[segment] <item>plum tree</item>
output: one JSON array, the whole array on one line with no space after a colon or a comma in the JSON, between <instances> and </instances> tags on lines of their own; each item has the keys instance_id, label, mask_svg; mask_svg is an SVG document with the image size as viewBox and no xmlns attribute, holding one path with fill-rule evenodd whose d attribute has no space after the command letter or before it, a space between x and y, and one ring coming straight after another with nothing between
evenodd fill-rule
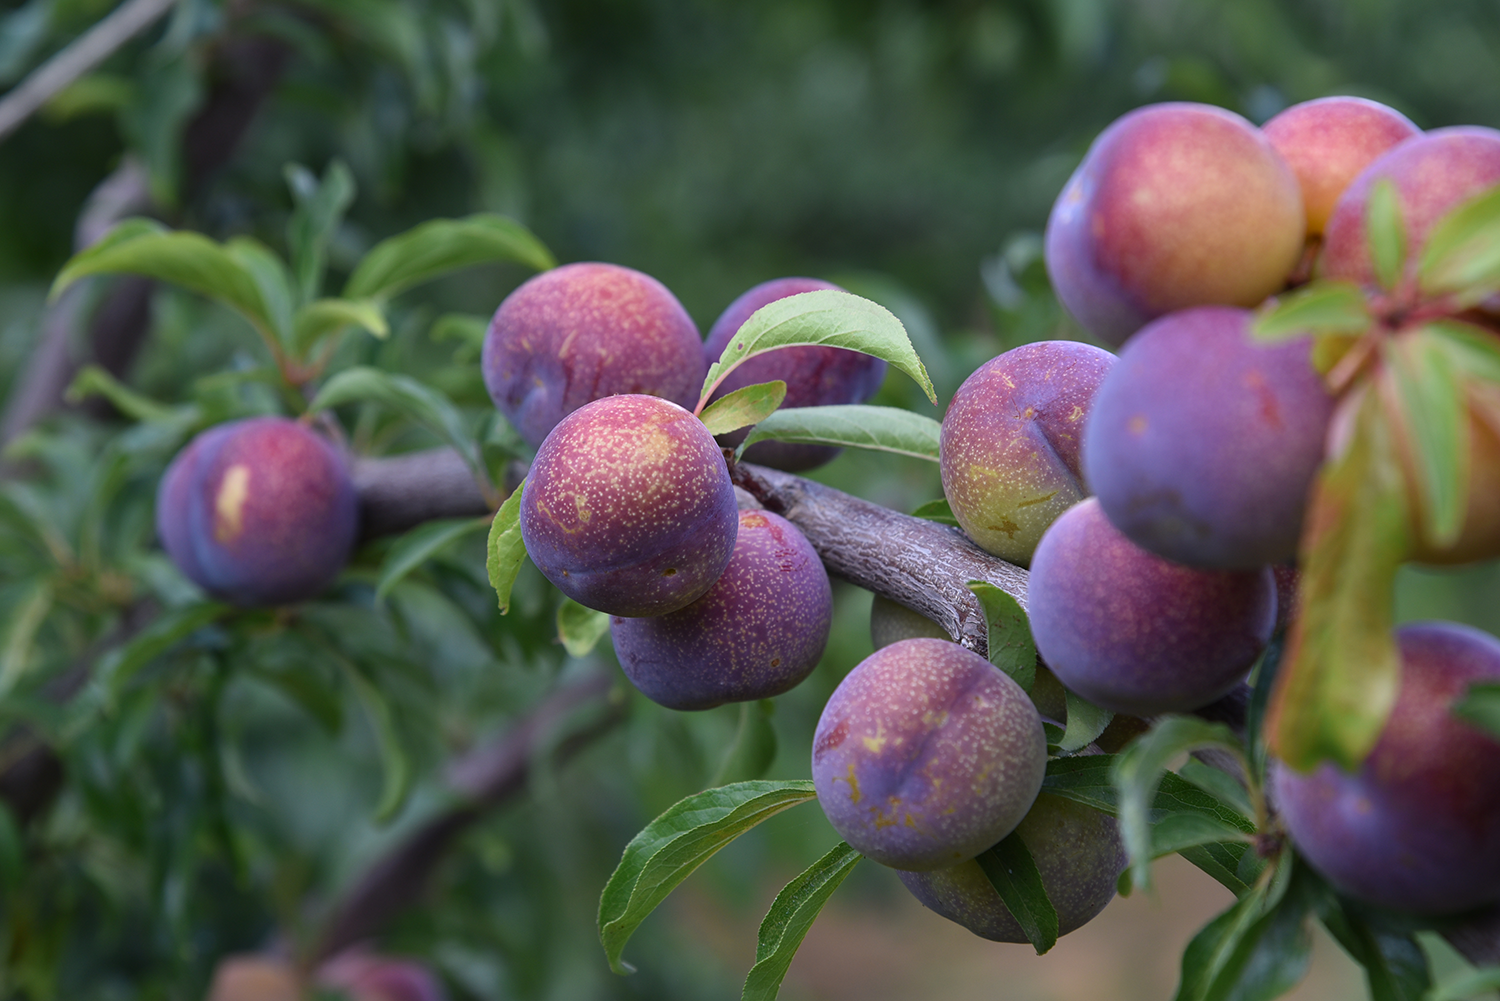
<instances>
[{"instance_id":1,"label":"plum tree","mask_svg":"<svg viewBox=\"0 0 1500 1001\"><path fill-rule=\"evenodd\" d=\"M706 594L731 560L738 526L736 499L723 454L703 424L681 407L659 397L631 394L601 398L565 417L541 444L524 486L518 515L527 553L546 577L565 594L589 608L620 616L661 615L682 608Z\"/></svg>"},{"instance_id":2,"label":"plum tree","mask_svg":"<svg viewBox=\"0 0 1500 1001\"><path fill-rule=\"evenodd\" d=\"M157 532L168 554L185 575L214 597L239 605L279 605L305 600L324 590L342 570L349 557L358 529L357 501L346 463L338 449L301 423L279 417L259 417L227 422L200 433L175 457L160 482L156 507Z\"/></svg>"},{"instance_id":3,"label":"plum tree","mask_svg":"<svg viewBox=\"0 0 1500 1001\"><path fill-rule=\"evenodd\" d=\"M827 642L832 619L832 590L820 558L800 532L782 517L767 511L741 511L734 550L727 566L708 592L681 610L650 618L612 617L610 627L615 652L626 675L641 692L665 707L683 710L707 709L725 703L769 698L784 693L803 681L817 664Z\"/></svg>"},{"instance_id":4,"label":"plum tree","mask_svg":"<svg viewBox=\"0 0 1500 1001\"><path fill-rule=\"evenodd\" d=\"M844 678L827 703L814 733L812 769L819 802L834 827L852 847L878 862L898 869L931 870L972 858L1011 832L1030 808L1040 788L1046 761L1046 742L1038 713L1022 688L986 660L954 643L917 637L893 644L871 654Z\"/></svg>"}]
</instances>

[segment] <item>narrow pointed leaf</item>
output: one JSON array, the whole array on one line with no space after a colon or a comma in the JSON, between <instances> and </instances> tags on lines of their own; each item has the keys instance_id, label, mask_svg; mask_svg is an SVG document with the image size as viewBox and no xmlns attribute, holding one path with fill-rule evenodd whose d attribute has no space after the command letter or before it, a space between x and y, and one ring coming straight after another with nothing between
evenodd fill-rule
<instances>
[{"instance_id":1,"label":"narrow pointed leaf","mask_svg":"<svg viewBox=\"0 0 1500 1001\"><path fill-rule=\"evenodd\" d=\"M379 304L373 300L357 300L330 298L309 302L295 314L293 344L299 355L304 353L324 337L351 326L362 328L381 340L389 337L389 327Z\"/></svg>"},{"instance_id":2,"label":"narrow pointed leaf","mask_svg":"<svg viewBox=\"0 0 1500 1001\"><path fill-rule=\"evenodd\" d=\"M1423 997L1422 1001L1474 1001L1483 997L1492 996L1495 991L1500 990L1500 967L1489 966L1460 972L1445 979L1437 984Z\"/></svg>"},{"instance_id":3,"label":"narrow pointed leaf","mask_svg":"<svg viewBox=\"0 0 1500 1001\"><path fill-rule=\"evenodd\" d=\"M1113 719L1114 714L1085 700L1071 691L1065 691L1067 716L1065 732L1058 745L1062 753L1071 753L1087 746L1098 738Z\"/></svg>"},{"instance_id":4,"label":"narrow pointed leaf","mask_svg":"<svg viewBox=\"0 0 1500 1001\"><path fill-rule=\"evenodd\" d=\"M288 223L287 236L292 264L301 301L307 302L316 298L321 288L326 264L327 247L356 194L356 185L352 172L342 161L336 159L330 162L320 182L307 168L288 164L285 174L297 205Z\"/></svg>"},{"instance_id":5,"label":"narrow pointed leaf","mask_svg":"<svg viewBox=\"0 0 1500 1001\"><path fill-rule=\"evenodd\" d=\"M711 784L717 786L763 778L773 763L777 753L778 743L776 732L771 721L776 703L769 699L762 699L755 702L740 703L739 720L734 740L728 749Z\"/></svg>"},{"instance_id":6,"label":"narrow pointed leaf","mask_svg":"<svg viewBox=\"0 0 1500 1001\"><path fill-rule=\"evenodd\" d=\"M1265 896L1264 887L1256 887L1211 921L1189 943L1182 956L1180 984L1174 1001L1202 1001L1219 973L1229 961L1240 942L1260 916Z\"/></svg>"},{"instance_id":7,"label":"narrow pointed leaf","mask_svg":"<svg viewBox=\"0 0 1500 1001\"><path fill-rule=\"evenodd\" d=\"M101 396L122 413L138 422L184 424L193 418L192 408L172 407L162 404L131 389L98 365L88 365L79 371L66 391L65 398L70 402L76 403L93 396Z\"/></svg>"},{"instance_id":8,"label":"narrow pointed leaf","mask_svg":"<svg viewBox=\"0 0 1500 1001\"><path fill-rule=\"evenodd\" d=\"M959 525L950 504L946 498L939 498L920 505L912 511L912 516L954 526Z\"/></svg>"},{"instance_id":9,"label":"narrow pointed leaf","mask_svg":"<svg viewBox=\"0 0 1500 1001\"><path fill-rule=\"evenodd\" d=\"M27 595L16 603L5 630L3 647L0 647L0 699L4 698L24 676L30 667L37 633L53 607L55 594L51 579L41 578L32 583Z\"/></svg>"},{"instance_id":10,"label":"narrow pointed leaf","mask_svg":"<svg viewBox=\"0 0 1500 1001\"><path fill-rule=\"evenodd\" d=\"M746 978L741 1001L774 1001L790 964L807 932L828 899L862 857L844 842L840 843L783 888L774 901L759 929L756 961Z\"/></svg>"},{"instance_id":11,"label":"narrow pointed leaf","mask_svg":"<svg viewBox=\"0 0 1500 1001\"><path fill-rule=\"evenodd\" d=\"M1397 190L1389 179L1383 178L1375 182L1370 193L1367 211L1366 227L1371 259L1377 280L1383 289L1392 290L1400 277L1406 258L1406 235Z\"/></svg>"},{"instance_id":12,"label":"narrow pointed leaf","mask_svg":"<svg viewBox=\"0 0 1500 1001\"><path fill-rule=\"evenodd\" d=\"M1268 895L1266 911L1240 936L1200 995L1201 1001L1272 1001L1288 991L1303 979L1310 964L1312 940L1308 922L1311 901L1298 885L1300 875L1293 871L1287 889L1273 903L1274 893ZM1292 865L1291 856L1286 856L1282 865Z\"/></svg>"},{"instance_id":13,"label":"narrow pointed leaf","mask_svg":"<svg viewBox=\"0 0 1500 1001\"><path fill-rule=\"evenodd\" d=\"M932 383L901 322L885 308L869 300L839 290L819 290L785 297L763 306L745 322L707 373L698 408L699 412L720 382L743 361L772 349L798 345L821 345L851 349L883 359L915 380L934 404L938 401Z\"/></svg>"},{"instance_id":14,"label":"narrow pointed leaf","mask_svg":"<svg viewBox=\"0 0 1500 1001\"><path fill-rule=\"evenodd\" d=\"M166 611L148 627L129 641L106 654L98 663L95 672L95 681L105 689L110 702L115 702L137 672L177 643L203 627L215 622L230 611L228 606L213 602L204 602Z\"/></svg>"},{"instance_id":15,"label":"narrow pointed leaf","mask_svg":"<svg viewBox=\"0 0 1500 1001\"><path fill-rule=\"evenodd\" d=\"M966 587L978 597L986 618L989 661L1007 674L1029 693L1034 683L1036 674L1037 654L1027 615L1013 596L985 581L969 581Z\"/></svg>"},{"instance_id":16,"label":"narrow pointed leaf","mask_svg":"<svg viewBox=\"0 0 1500 1001\"><path fill-rule=\"evenodd\" d=\"M786 395L786 382L779 380L742 387L707 406L700 415L702 421L712 435L722 435L759 422L774 413L781 405Z\"/></svg>"},{"instance_id":17,"label":"narrow pointed leaf","mask_svg":"<svg viewBox=\"0 0 1500 1001\"><path fill-rule=\"evenodd\" d=\"M978 856L976 860L1005 905L1022 929L1038 955L1045 954L1055 945L1059 930L1058 915L1043 886L1041 875L1029 850L1018 834L1013 832L1000 842Z\"/></svg>"},{"instance_id":18,"label":"narrow pointed leaf","mask_svg":"<svg viewBox=\"0 0 1500 1001\"><path fill-rule=\"evenodd\" d=\"M1457 294L1461 305L1472 305L1500 288L1500 187L1495 187L1461 204L1439 220L1427 238L1419 265L1418 277L1423 291L1431 295Z\"/></svg>"},{"instance_id":19,"label":"narrow pointed leaf","mask_svg":"<svg viewBox=\"0 0 1500 1001\"><path fill-rule=\"evenodd\" d=\"M1237 778L1220 769L1192 757L1179 768L1176 774L1187 782L1217 799L1232 806L1246 817L1254 816L1254 807L1245 788Z\"/></svg>"},{"instance_id":20,"label":"narrow pointed leaf","mask_svg":"<svg viewBox=\"0 0 1500 1001\"><path fill-rule=\"evenodd\" d=\"M1251 334L1256 340L1271 343L1309 335L1332 334L1359 334L1367 331L1373 322L1365 295L1357 285L1351 282L1335 280L1318 280L1270 301L1259 310L1251 325Z\"/></svg>"},{"instance_id":21,"label":"narrow pointed leaf","mask_svg":"<svg viewBox=\"0 0 1500 1001\"><path fill-rule=\"evenodd\" d=\"M377 823L383 823L393 818L404 804L412 785L413 770L395 723L394 711L383 693L353 662L342 656L333 656L343 670L374 733L382 767L382 790L374 814Z\"/></svg>"},{"instance_id":22,"label":"narrow pointed leaf","mask_svg":"<svg viewBox=\"0 0 1500 1001\"><path fill-rule=\"evenodd\" d=\"M362 259L345 288L345 298L385 300L415 285L453 271L478 264L503 262L520 263L542 272L556 266L550 251L525 227L509 218L492 214L479 214L460 219L441 219L429 221L379 243Z\"/></svg>"},{"instance_id":23,"label":"narrow pointed leaf","mask_svg":"<svg viewBox=\"0 0 1500 1001\"><path fill-rule=\"evenodd\" d=\"M284 262L260 242L248 237L235 237L224 245L225 253L248 273L255 283L269 321L269 329L273 331L279 343L289 346L292 338L292 319L295 295L290 274Z\"/></svg>"},{"instance_id":24,"label":"narrow pointed leaf","mask_svg":"<svg viewBox=\"0 0 1500 1001\"><path fill-rule=\"evenodd\" d=\"M1174 813L1163 818L1150 828L1150 855L1152 859L1158 858L1187 849L1205 845L1236 841L1248 841L1250 836L1233 824L1198 813Z\"/></svg>"},{"instance_id":25,"label":"narrow pointed leaf","mask_svg":"<svg viewBox=\"0 0 1500 1001\"><path fill-rule=\"evenodd\" d=\"M830 445L880 451L938 462L939 456L938 442L941 425L934 419L899 408L865 405L830 405L781 409L767 417L754 427L738 450L738 455L757 441L772 440L794 443Z\"/></svg>"},{"instance_id":26,"label":"narrow pointed leaf","mask_svg":"<svg viewBox=\"0 0 1500 1001\"><path fill-rule=\"evenodd\" d=\"M1324 926L1349 956L1363 968L1372 1001L1432 1001L1427 993L1432 986L1431 972L1425 951L1410 933L1390 931L1374 927L1348 908L1329 888L1316 899L1318 915Z\"/></svg>"},{"instance_id":27,"label":"narrow pointed leaf","mask_svg":"<svg viewBox=\"0 0 1500 1001\"><path fill-rule=\"evenodd\" d=\"M583 657L588 655L608 631L610 618L608 614L588 608L569 598L564 598L558 609L556 618L559 638L568 654L573 657Z\"/></svg>"},{"instance_id":28,"label":"narrow pointed leaf","mask_svg":"<svg viewBox=\"0 0 1500 1001\"><path fill-rule=\"evenodd\" d=\"M621 860L601 894L598 922L600 940L612 970L624 974L632 971L620 959L623 948L636 928L678 884L715 853L748 830L777 813L817 797L811 780L745 782L701 792L683 799L655 819L626 846Z\"/></svg>"},{"instance_id":29,"label":"narrow pointed leaf","mask_svg":"<svg viewBox=\"0 0 1500 1001\"><path fill-rule=\"evenodd\" d=\"M493 520L489 518L441 519L425 523L406 533L391 546L383 559L375 594L376 602L382 601L396 585L415 569L462 537L487 528Z\"/></svg>"},{"instance_id":30,"label":"narrow pointed leaf","mask_svg":"<svg viewBox=\"0 0 1500 1001\"><path fill-rule=\"evenodd\" d=\"M1492 332L1468 323L1447 319L1428 324L1423 331L1438 339L1449 353L1454 367L1475 379L1491 385L1500 385L1500 342Z\"/></svg>"},{"instance_id":31,"label":"narrow pointed leaf","mask_svg":"<svg viewBox=\"0 0 1500 1001\"><path fill-rule=\"evenodd\" d=\"M1388 343L1385 355L1391 386L1389 417L1405 441L1415 475L1423 535L1434 547L1445 548L1457 541L1465 521L1470 475L1470 426L1464 389L1458 372L1451 366L1448 345L1427 330L1411 332Z\"/></svg>"},{"instance_id":32,"label":"narrow pointed leaf","mask_svg":"<svg viewBox=\"0 0 1500 1001\"><path fill-rule=\"evenodd\" d=\"M1476 682L1469 686L1464 697L1456 702L1451 709L1452 713L1467 722L1500 738L1500 682Z\"/></svg>"},{"instance_id":33,"label":"narrow pointed leaf","mask_svg":"<svg viewBox=\"0 0 1500 1001\"><path fill-rule=\"evenodd\" d=\"M527 555L521 534L519 522L520 504L524 480L502 504L493 519L487 541L487 571L490 583L497 593L499 611L504 614L509 611L512 586Z\"/></svg>"}]
</instances>

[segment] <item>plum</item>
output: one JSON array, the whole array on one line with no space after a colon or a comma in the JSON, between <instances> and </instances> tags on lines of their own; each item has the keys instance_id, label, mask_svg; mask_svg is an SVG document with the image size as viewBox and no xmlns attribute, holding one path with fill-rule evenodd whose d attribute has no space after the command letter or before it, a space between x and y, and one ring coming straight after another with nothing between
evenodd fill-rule
<instances>
[{"instance_id":1,"label":"plum","mask_svg":"<svg viewBox=\"0 0 1500 1001\"><path fill-rule=\"evenodd\" d=\"M1392 713L1370 755L1353 775L1328 762L1304 775L1277 764L1273 772L1274 791L1284 825L1301 854L1344 894L1372 904L1422 914L1453 913L1500 901L1500 741L1454 716L1450 710L1474 682L1500 680L1500 640L1470 627L1444 622L1424 622L1401 627L1396 634L1402 665L1400 686Z\"/></svg>"},{"instance_id":2,"label":"plum","mask_svg":"<svg viewBox=\"0 0 1500 1001\"><path fill-rule=\"evenodd\" d=\"M1110 524L1097 499L1088 499L1066 512L1045 534L1033 560L1028 587L1030 621L1039 654L1065 686L1087 700L1116 713L1145 716L1194 710L1222 696L1246 674L1270 638L1276 616L1276 586L1270 568L1248 571L1203 570L1174 563L1139 548Z\"/></svg>"},{"instance_id":3,"label":"plum","mask_svg":"<svg viewBox=\"0 0 1500 1001\"><path fill-rule=\"evenodd\" d=\"M1119 345L1144 323L1173 310L1208 304L1252 306L1281 289L1301 256L1305 238L1305 214L1296 176L1262 133L1242 117L1220 108L1192 103L1165 103L1138 109L1119 118L1098 137L1057 198L1047 224L1044 249L1048 270L1059 299L1084 328L1108 344Z\"/></svg>"},{"instance_id":4,"label":"plum","mask_svg":"<svg viewBox=\"0 0 1500 1001\"><path fill-rule=\"evenodd\" d=\"M614 650L627 677L647 697L668 708L683 710L707 709L721 704L774 697L795 687L814 669L826 646L832 621L832 594L829 578L815 550L798 529L781 517L768 511L741 511L733 553L726 569L705 595L676 612L649 618L611 618Z\"/></svg>"},{"instance_id":5,"label":"plum","mask_svg":"<svg viewBox=\"0 0 1500 1001\"><path fill-rule=\"evenodd\" d=\"M1059 935L1065 935L1089 922L1114 898L1118 878L1127 861L1114 819L1100 811L1043 792L1015 830L1035 861L1048 897L1058 915ZM948 868L924 872L898 872L901 882L925 906L983 938L998 942L1023 943L1029 941L976 860L970 860Z\"/></svg>"},{"instance_id":6,"label":"plum","mask_svg":"<svg viewBox=\"0 0 1500 1001\"><path fill-rule=\"evenodd\" d=\"M690 408L696 403L707 369L697 328L673 294L657 280L638 271L608 263L574 263L539 274L515 289L498 307L482 345L481 368L485 384L496 405L530 445L538 446L563 417L595 399L622 394L655 395Z\"/></svg>"},{"instance_id":7,"label":"plum","mask_svg":"<svg viewBox=\"0 0 1500 1001\"><path fill-rule=\"evenodd\" d=\"M824 405L865 403L879 389L887 367L885 361L860 352L825 346L799 346L774 350L741 363L714 392L713 400L745 386L781 379L788 385L782 409ZM837 285L811 278L789 277L763 282L735 298L714 323L703 346L706 367L716 362L742 325L757 309L786 296L824 289L842 290ZM766 441L751 446L744 454L745 460L788 471L803 471L828 463L841 452L838 447ZM734 446L744 439L745 430L722 436L723 443Z\"/></svg>"},{"instance_id":8,"label":"plum","mask_svg":"<svg viewBox=\"0 0 1500 1001\"><path fill-rule=\"evenodd\" d=\"M340 450L300 422L269 416L230 421L202 432L173 459L159 485L156 510L157 531L169 556L184 573L213 597L241 606L265 606L292 603L316 596L335 579L348 560L359 528L357 499L346 462Z\"/></svg>"},{"instance_id":9,"label":"plum","mask_svg":"<svg viewBox=\"0 0 1500 1001\"><path fill-rule=\"evenodd\" d=\"M945 495L963 531L986 551L1023 566L1027 565L1044 530L1064 511L1088 494L1079 467L1084 427L1096 392L1116 359L1104 349L1073 341L1045 341L1022 345L986 362L961 385L947 409L940 434L940 471Z\"/></svg>"},{"instance_id":10,"label":"plum","mask_svg":"<svg viewBox=\"0 0 1500 1001\"><path fill-rule=\"evenodd\" d=\"M915 637L887 646L865 659L840 683L825 707L814 734L812 772L818 798L832 826L854 849L884 865L913 871L943 868L972 858L1006 836L1027 813L1039 792L1046 764L1046 741L1038 712L1019 685L980 656L952 642Z\"/></svg>"},{"instance_id":11,"label":"plum","mask_svg":"<svg viewBox=\"0 0 1500 1001\"><path fill-rule=\"evenodd\" d=\"M1305 337L1271 345L1258 344L1249 336L1250 312L1231 307L1200 307L1170 314L1147 325L1127 345L1097 394L1084 436L1084 477L1113 524L1138 545L1167 558L1196 566L1246 569L1291 559L1296 553L1308 494L1323 457L1334 401L1310 361L1310 345Z\"/></svg>"},{"instance_id":12,"label":"plum","mask_svg":"<svg viewBox=\"0 0 1500 1001\"><path fill-rule=\"evenodd\" d=\"M1421 133L1420 129L1403 114L1381 103L1353 96L1332 96L1291 105L1261 126L1265 136L1291 167L1299 182L1307 218L1307 234L1314 237L1321 235L1339 196L1367 165L1386 150Z\"/></svg>"},{"instance_id":13,"label":"plum","mask_svg":"<svg viewBox=\"0 0 1500 1001\"><path fill-rule=\"evenodd\" d=\"M518 520L528 556L552 583L582 605L611 614L634 617L666 614L692 603L707 592L730 561L738 526L736 498L723 453L702 423L683 407L655 396L628 394L599 399L566 416L541 444L523 488Z\"/></svg>"}]
</instances>

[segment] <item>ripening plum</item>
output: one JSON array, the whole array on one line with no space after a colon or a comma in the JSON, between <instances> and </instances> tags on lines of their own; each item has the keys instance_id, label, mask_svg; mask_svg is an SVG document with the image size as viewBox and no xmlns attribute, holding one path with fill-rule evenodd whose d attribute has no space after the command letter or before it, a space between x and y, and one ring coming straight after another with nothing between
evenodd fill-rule
<instances>
[{"instance_id":1,"label":"ripening plum","mask_svg":"<svg viewBox=\"0 0 1500 1001\"><path fill-rule=\"evenodd\" d=\"M806 678L819 661L827 642L832 620L832 594L829 578L815 550L798 529L775 513L741 510L733 554L723 573L704 596L676 612L649 618L611 618L611 632L615 651L624 673L640 691L660 705L679 710L707 709L725 703L770 698L790 690Z\"/></svg>"},{"instance_id":2,"label":"ripening plum","mask_svg":"<svg viewBox=\"0 0 1500 1001\"><path fill-rule=\"evenodd\" d=\"M359 527L357 499L345 458L336 447L301 423L281 417L257 417L225 423L202 432L173 459L159 485L156 512L157 531L169 556L184 574L217 599L244 606L280 605L309 599L331 584L347 562Z\"/></svg>"},{"instance_id":3,"label":"ripening plum","mask_svg":"<svg viewBox=\"0 0 1500 1001\"><path fill-rule=\"evenodd\" d=\"M1037 548L1028 582L1029 614L1038 652L1064 686L1100 707L1138 717L1190 711L1212 702L1233 687L1248 671L1271 637L1276 615L1276 586L1269 568L1250 571L1201 570L1175 563L1138 548L1109 523L1097 499L1088 499L1056 520Z\"/></svg>"},{"instance_id":4,"label":"ripening plum","mask_svg":"<svg viewBox=\"0 0 1500 1001\"><path fill-rule=\"evenodd\" d=\"M1046 741L1038 712L1019 685L980 656L950 641L915 637L875 651L844 678L827 703L814 734L812 772L818 798L832 826L856 850L878 862L898 869L925 870L947 867L972 858L1007 835L1030 809L1040 788L1046 761Z\"/></svg>"},{"instance_id":5,"label":"ripening plum","mask_svg":"<svg viewBox=\"0 0 1500 1001\"><path fill-rule=\"evenodd\" d=\"M1043 793L1014 831L1033 857L1048 897L1058 915L1059 935L1065 935L1089 922L1114 898L1118 879L1127 862L1115 820L1102 812L1069 800ZM987 940L1023 944L1029 940L977 861L970 860L948 868L924 872L898 872L899 879L923 905Z\"/></svg>"},{"instance_id":6,"label":"ripening plum","mask_svg":"<svg viewBox=\"0 0 1500 1001\"><path fill-rule=\"evenodd\" d=\"M1202 307L1169 314L1147 325L1126 346L1098 392L1084 436L1083 475L1112 523L1137 545L1170 559L1200 567L1247 569L1290 559L1296 555L1308 493L1321 463L1334 400L1310 362L1310 345L1306 337L1268 345L1253 342L1248 331L1252 313L1230 307Z\"/></svg>"},{"instance_id":7,"label":"ripening plum","mask_svg":"<svg viewBox=\"0 0 1500 1001\"><path fill-rule=\"evenodd\" d=\"M1338 197L1367 165L1386 150L1421 133L1420 129L1401 113L1381 103L1353 96L1332 96L1299 103L1280 112L1261 127L1266 137L1290 166L1298 179L1306 211L1308 236L1321 236Z\"/></svg>"},{"instance_id":8,"label":"ripening plum","mask_svg":"<svg viewBox=\"0 0 1500 1001\"><path fill-rule=\"evenodd\" d=\"M1026 566L1044 530L1063 512L1088 494L1079 462L1083 431L1096 392L1116 360L1105 350L1074 341L1045 341L1022 345L986 362L961 385L947 409L940 434L940 469L945 496L965 533L986 551L1019 565Z\"/></svg>"},{"instance_id":9,"label":"ripening plum","mask_svg":"<svg viewBox=\"0 0 1500 1001\"><path fill-rule=\"evenodd\" d=\"M1045 253L1048 270L1059 299L1084 328L1110 345L1120 345L1143 324L1170 311L1198 305L1219 304L1251 307L1282 288L1303 252L1306 217L1296 176L1262 133L1242 117L1220 108L1193 103L1165 103L1137 109L1119 118L1100 135L1055 202L1046 228Z\"/></svg>"},{"instance_id":10,"label":"ripening plum","mask_svg":"<svg viewBox=\"0 0 1500 1001\"><path fill-rule=\"evenodd\" d=\"M1450 713L1474 682L1500 680L1500 641L1475 629L1453 623L1431 622L1403 626L1396 634L1402 665L1400 686L1392 714L1370 755L1353 775L1328 762L1304 775L1277 764L1273 774L1276 801L1290 836L1302 855L1343 893L1372 904L1422 914L1449 914L1500 901L1500 742Z\"/></svg>"},{"instance_id":11,"label":"ripening plum","mask_svg":"<svg viewBox=\"0 0 1500 1001\"><path fill-rule=\"evenodd\" d=\"M703 596L723 572L733 552L738 523L736 499L723 454L700 420L678 405L651 395L606 396L566 416L540 446L523 488L518 518L527 553L548 580L580 604L614 615L647 616L674 612Z\"/></svg>"},{"instance_id":12,"label":"ripening plum","mask_svg":"<svg viewBox=\"0 0 1500 1001\"><path fill-rule=\"evenodd\" d=\"M495 404L529 444L537 447L563 417L595 399L622 394L655 395L689 408L696 403L706 374L697 327L673 294L656 279L635 270L607 263L574 263L536 275L513 291L498 307L484 341L481 359L482 377Z\"/></svg>"},{"instance_id":13,"label":"ripening plum","mask_svg":"<svg viewBox=\"0 0 1500 1001\"><path fill-rule=\"evenodd\" d=\"M721 383L711 398L716 399L745 386L777 380L785 381L788 389L781 409L826 405L863 403L878 391L887 369L885 361L863 353L839 348L807 345L777 349L745 361ZM836 285L812 278L790 277L764 282L746 291L730 304L713 324L703 345L705 368L716 362L747 319L761 307L785 297L806 292L827 289L843 291ZM743 459L787 471L803 471L828 463L841 452L838 447L766 441L750 446ZM734 446L744 439L745 430L722 436L723 443Z\"/></svg>"}]
</instances>

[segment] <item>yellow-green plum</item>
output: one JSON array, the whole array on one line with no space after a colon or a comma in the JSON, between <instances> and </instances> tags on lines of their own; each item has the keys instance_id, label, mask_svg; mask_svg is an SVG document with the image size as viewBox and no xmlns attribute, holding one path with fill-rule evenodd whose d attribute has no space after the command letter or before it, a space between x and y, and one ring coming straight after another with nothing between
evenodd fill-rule
<instances>
[{"instance_id":1,"label":"yellow-green plum","mask_svg":"<svg viewBox=\"0 0 1500 1001\"><path fill-rule=\"evenodd\" d=\"M873 653L845 677L828 701L814 733L812 772L819 801L833 827L854 849L886 866L914 871L944 868L972 858L1010 833L1030 809L1040 789L1046 762L1046 740L1037 710L1018 684L983 658L953 642L916 637L898 642Z\"/></svg>"},{"instance_id":2,"label":"yellow-green plum","mask_svg":"<svg viewBox=\"0 0 1500 1001\"><path fill-rule=\"evenodd\" d=\"M940 433L940 471L945 495L963 531L986 551L1025 567L1048 524L1088 494L1079 465L1083 431L1095 394L1116 360L1106 350L1074 341L1043 341L1017 347L985 363L963 383L950 402Z\"/></svg>"},{"instance_id":3,"label":"yellow-green plum","mask_svg":"<svg viewBox=\"0 0 1500 1001\"><path fill-rule=\"evenodd\" d=\"M1202 104L1168 103L1139 108L1115 121L1097 139L1054 203L1045 234L1045 259L1055 289L1064 306L1092 335L1118 346L1147 321L1174 310L1207 303L1252 307L1282 288L1301 257L1305 236L1305 214L1296 176L1260 130L1233 112Z\"/></svg>"},{"instance_id":4,"label":"yellow-green plum","mask_svg":"<svg viewBox=\"0 0 1500 1001\"><path fill-rule=\"evenodd\" d=\"M617 394L652 394L688 407L696 403L707 371L696 326L673 294L656 279L632 269L612 264L587 262L565 265L532 277L507 296L494 315L483 344L480 369L494 403L528 443L537 447L563 417L594 400Z\"/></svg>"},{"instance_id":5,"label":"yellow-green plum","mask_svg":"<svg viewBox=\"0 0 1500 1001\"><path fill-rule=\"evenodd\" d=\"M773 512L740 511L738 533L730 563L705 595L676 612L649 618L611 618L611 631L615 652L625 674L643 694L665 707L682 710L707 709L725 703L769 698L784 693L803 681L817 664L826 645L832 621L832 594L829 578L815 550L798 529Z\"/></svg>"},{"instance_id":6,"label":"yellow-green plum","mask_svg":"<svg viewBox=\"0 0 1500 1001\"><path fill-rule=\"evenodd\" d=\"M1038 652L1064 686L1101 708L1136 716L1191 711L1217 699L1242 679L1271 637L1276 615L1276 586L1270 568L1244 571L1206 570L1171 562L1138 547L1111 525L1097 501L1091 498L1072 508L1052 525L1036 550L1028 583L1029 616Z\"/></svg>"},{"instance_id":7,"label":"yellow-green plum","mask_svg":"<svg viewBox=\"0 0 1500 1001\"><path fill-rule=\"evenodd\" d=\"M1370 755L1353 774L1329 762L1304 775L1277 764L1271 776L1281 817L1300 854L1345 894L1368 903L1419 914L1454 913L1500 901L1500 742L1450 712L1474 682L1500 682L1500 640L1470 627L1444 621L1404 625L1396 634L1402 664L1400 686L1392 712Z\"/></svg>"},{"instance_id":8,"label":"yellow-green plum","mask_svg":"<svg viewBox=\"0 0 1500 1001\"><path fill-rule=\"evenodd\" d=\"M686 606L706 593L727 566L734 548L738 524L736 500L723 453L702 423L683 407L653 396L631 394L607 397L589 404L564 418L541 445L523 487L518 520L527 553L547 579L579 603L609 614L634 617L666 614Z\"/></svg>"},{"instance_id":9,"label":"yellow-green plum","mask_svg":"<svg viewBox=\"0 0 1500 1001\"><path fill-rule=\"evenodd\" d=\"M159 485L156 512L157 531L167 552L183 573L215 598L244 606L280 605L310 599L329 585L347 563L357 533L358 511L355 491L342 452L302 423L279 417L260 417L227 422L202 432L173 459Z\"/></svg>"},{"instance_id":10,"label":"yellow-green plum","mask_svg":"<svg viewBox=\"0 0 1500 1001\"><path fill-rule=\"evenodd\" d=\"M1067 935L1097 916L1114 897L1118 878L1127 862L1114 818L1070 800L1043 793L1014 831L1032 855L1048 898L1058 915L1059 935ZM899 879L924 906L988 940L1022 944L1029 941L977 861L970 860L948 868L925 872L898 872Z\"/></svg>"}]
</instances>

